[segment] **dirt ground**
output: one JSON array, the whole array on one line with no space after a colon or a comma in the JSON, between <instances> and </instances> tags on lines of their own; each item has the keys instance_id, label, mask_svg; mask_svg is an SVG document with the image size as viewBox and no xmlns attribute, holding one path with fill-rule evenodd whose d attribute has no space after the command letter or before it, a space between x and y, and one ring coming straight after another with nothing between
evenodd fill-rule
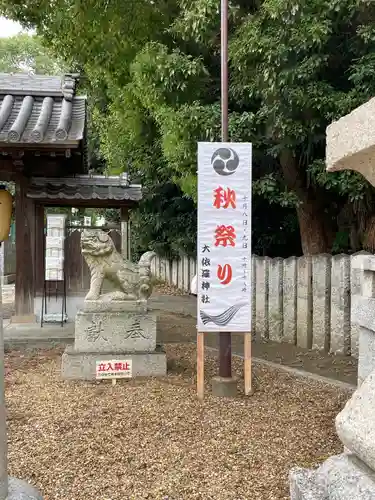
<instances>
[{"instance_id":1,"label":"dirt ground","mask_svg":"<svg viewBox=\"0 0 375 500\"><path fill-rule=\"evenodd\" d=\"M38 486L47 500L140 500L147 499L170 500L288 500L288 472L292 466L313 466L331 454L340 452L341 448L334 431L334 418L350 395L331 386L294 377L281 371L255 364L254 374L258 389L252 397L229 400L215 399L208 393L202 405L195 398L195 346L185 345L167 345L168 376L160 379L121 381L114 387L107 382L65 382L60 379L61 350L30 352L11 352L6 357L6 391L8 418L9 458L9 472ZM217 371L216 361L208 355L206 361L206 383ZM234 362L234 369L238 377L242 377L242 363L237 358ZM189 324L178 320L186 332Z\"/></svg>"},{"instance_id":2,"label":"dirt ground","mask_svg":"<svg viewBox=\"0 0 375 500\"><path fill-rule=\"evenodd\" d=\"M347 356L338 356L300 348L290 344L265 341L261 342L257 340L253 345L252 349L254 357L263 359L337 380L355 385L357 381L357 359ZM196 336L196 319L191 317L178 315L174 314L162 313L159 318L159 340L161 343L168 342L195 342ZM232 352L243 355L243 336L240 334L232 334ZM216 348L218 343L218 337L214 334L205 334L205 342L207 346Z\"/></svg>"}]
</instances>

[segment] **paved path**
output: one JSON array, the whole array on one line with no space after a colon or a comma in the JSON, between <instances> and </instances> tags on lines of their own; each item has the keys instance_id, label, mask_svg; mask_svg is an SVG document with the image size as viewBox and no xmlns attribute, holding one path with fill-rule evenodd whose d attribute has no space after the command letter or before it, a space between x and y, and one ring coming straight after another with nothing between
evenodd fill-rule
<instances>
[{"instance_id":1,"label":"paved path","mask_svg":"<svg viewBox=\"0 0 375 500\"><path fill-rule=\"evenodd\" d=\"M167 295L155 294L150 298L149 303L150 307L155 309L173 313L177 314L188 315L197 318L197 304L196 297L187 295L181 296L175 296Z\"/></svg>"},{"instance_id":2,"label":"paved path","mask_svg":"<svg viewBox=\"0 0 375 500\"><path fill-rule=\"evenodd\" d=\"M163 295L155 292L149 300L150 307L160 310L196 317L196 298L193 296L185 295L181 296L167 295ZM9 308L14 305L15 295L15 289L14 284L2 286L2 302L5 307Z\"/></svg>"},{"instance_id":3,"label":"paved path","mask_svg":"<svg viewBox=\"0 0 375 500\"><path fill-rule=\"evenodd\" d=\"M51 324L45 323L42 329L39 323L31 324L12 324L8 318L4 320L4 339L6 348L10 348L18 346L24 346L28 345L41 347L51 345L51 343L71 343L74 338L74 323L70 322L61 327L61 324ZM196 317L196 299L192 296L174 296L155 294L149 301L150 308L169 313ZM14 300L14 285L9 285L3 287L3 306L10 306Z\"/></svg>"}]
</instances>

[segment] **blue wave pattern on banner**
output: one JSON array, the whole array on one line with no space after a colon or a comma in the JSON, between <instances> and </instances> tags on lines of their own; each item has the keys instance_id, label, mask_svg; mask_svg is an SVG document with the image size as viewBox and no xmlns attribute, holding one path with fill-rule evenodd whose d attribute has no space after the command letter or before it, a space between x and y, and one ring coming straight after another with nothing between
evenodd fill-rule
<instances>
[{"instance_id":1,"label":"blue wave pattern on banner","mask_svg":"<svg viewBox=\"0 0 375 500\"><path fill-rule=\"evenodd\" d=\"M201 319L204 325L209 323L213 323L219 326L224 326L228 325L240 309L246 305L247 305L247 301L230 307L220 314L215 316L210 315L201 310L200 309L200 313Z\"/></svg>"}]
</instances>

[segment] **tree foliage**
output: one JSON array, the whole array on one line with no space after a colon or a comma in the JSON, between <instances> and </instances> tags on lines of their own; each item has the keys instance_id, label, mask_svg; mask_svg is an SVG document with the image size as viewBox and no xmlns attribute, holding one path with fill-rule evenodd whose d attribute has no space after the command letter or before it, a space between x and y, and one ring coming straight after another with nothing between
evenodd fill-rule
<instances>
[{"instance_id":1,"label":"tree foliage","mask_svg":"<svg viewBox=\"0 0 375 500\"><path fill-rule=\"evenodd\" d=\"M327 175L324 168L325 128L333 120L350 111L374 94L375 40L375 6L371 1L343 0L233 0L230 5L230 136L233 141L250 141L254 144L253 209L256 222L254 243L257 251L272 253L298 252L301 244L305 254L339 249L337 234L341 242L344 231L350 249L357 250L366 243L373 218L373 191L357 173L345 172ZM188 251L194 241L194 203L196 199L196 142L218 140L220 136L220 18L217 0L86 0L0 0L1 11L28 27L35 27L46 44L73 68L82 72L92 103L92 124L102 161L99 166L116 173L127 170L145 185L146 199L133 218L144 229L137 244L141 246L150 244L164 252ZM300 242L295 237L298 218ZM169 229L165 223L167 216L172 221Z\"/></svg>"},{"instance_id":2,"label":"tree foliage","mask_svg":"<svg viewBox=\"0 0 375 500\"><path fill-rule=\"evenodd\" d=\"M35 35L21 34L10 37L0 38L0 72L11 73L28 72L38 74L61 74L64 70L65 65L62 60L58 58L42 44L41 38Z\"/></svg>"}]
</instances>

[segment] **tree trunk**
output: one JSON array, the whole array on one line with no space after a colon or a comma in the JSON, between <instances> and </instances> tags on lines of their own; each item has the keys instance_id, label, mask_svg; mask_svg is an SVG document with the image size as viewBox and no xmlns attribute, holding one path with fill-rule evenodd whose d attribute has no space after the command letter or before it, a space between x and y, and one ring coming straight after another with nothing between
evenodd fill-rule
<instances>
[{"instance_id":1,"label":"tree trunk","mask_svg":"<svg viewBox=\"0 0 375 500\"><path fill-rule=\"evenodd\" d=\"M364 233L363 249L366 251L373 253L375 252L375 215L373 215L369 217L369 218L366 225L366 229Z\"/></svg>"},{"instance_id":2,"label":"tree trunk","mask_svg":"<svg viewBox=\"0 0 375 500\"><path fill-rule=\"evenodd\" d=\"M330 253L332 248L333 240L332 235L327 226L326 216L319 206L314 201L309 201L307 202L302 202L297 208L297 214L299 222L302 250L304 255L310 255L324 253Z\"/></svg>"},{"instance_id":3,"label":"tree trunk","mask_svg":"<svg viewBox=\"0 0 375 500\"><path fill-rule=\"evenodd\" d=\"M331 251L334 238L334 234L329 220L324 210L323 204L319 201L318 195L312 187L307 185L305 175L296 158L291 150L285 149L280 153L280 163L286 184L290 190L295 192L301 203L297 207L297 214L299 222L300 230L302 251L304 255L309 255L323 253L328 253Z\"/></svg>"}]
</instances>

